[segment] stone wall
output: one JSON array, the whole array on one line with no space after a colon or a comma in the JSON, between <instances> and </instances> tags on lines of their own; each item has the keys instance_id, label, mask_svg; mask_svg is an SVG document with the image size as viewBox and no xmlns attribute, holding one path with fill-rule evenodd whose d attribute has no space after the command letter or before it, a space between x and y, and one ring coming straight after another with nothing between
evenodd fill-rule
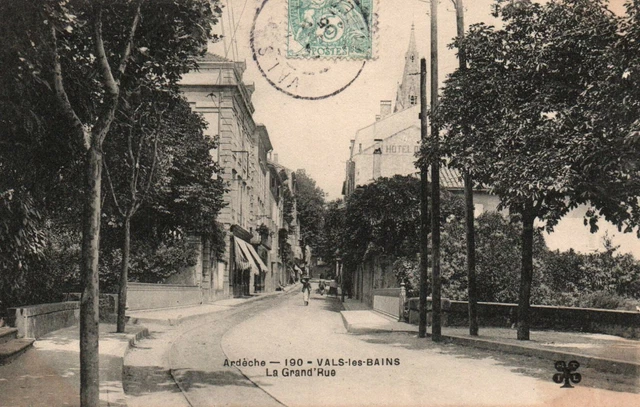
<instances>
[{"instance_id":1,"label":"stone wall","mask_svg":"<svg viewBox=\"0 0 640 407\"><path fill-rule=\"evenodd\" d=\"M371 256L358 266L354 278L354 288L356 297L373 309L374 294L374 290L390 288L397 288L397 280L392 269L393 261L390 257L378 255Z\"/></svg>"},{"instance_id":2,"label":"stone wall","mask_svg":"<svg viewBox=\"0 0 640 407\"><path fill-rule=\"evenodd\" d=\"M640 312L632 311L597 309L586 308L531 305L531 327L539 329L551 329L601 333L623 334L628 330L638 330L640 326ZM478 306L478 313L480 324L484 326L500 326L509 327L517 324L517 304L488 303L480 302ZM450 321L451 325L468 325L468 303L464 301L451 301Z\"/></svg>"},{"instance_id":3,"label":"stone wall","mask_svg":"<svg viewBox=\"0 0 640 407\"><path fill-rule=\"evenodd\" d=\"M397 318L400 316L400 309L399 305L401 288L389 288L385 289L377 289L373 291L373 309L378 312Z\"/></svg>"},{"instance_id":4,"label":"stone wall","mask_svg":"<svg viewBox=\"0 0 640 407\"><path fill-rule=\"evenodd\" d=\"M535 329L549 329L612 334L628 337L638 337L640 333L640 312L632 311L598 309L554 306L532 305L530 313L531 319L531 327ZM478 302L478 316L480 326L515 327L517 323L517 304L507 303L494 303ZM443 305L444 315L449 326L468 326L468 301L451 301L449 306ZM410 323L417 323L418 306L419 298L412 298L408 300L406 309ZM430 302L428 308L430 312Z\"/></svg>"},{"instance_id":5,"label":"stone wall","mask_svg":"<svg viewBox=\"0 0 640 407\"><path fill-rule=\"evenodd\" d=\"M178 285L168 284L156 284L134 283L128 283L127 302L127 307L128 311L166 308L183 306L198 305L203 302L203 296L201 288L197 286Z\"/></svg>"},{"instance_id":6,"label":"stone wall","mask_svg":"<svg viewBox=\"0 0 640 407\"><path fill-rule=\"evenodd\" d=\"M79 301L70 301L66 302L34 305L12 308L8 309L10 325L18 329L18 337L38 339L50 332L77 324L79 320Z\"/></svg>"}]
</instances>

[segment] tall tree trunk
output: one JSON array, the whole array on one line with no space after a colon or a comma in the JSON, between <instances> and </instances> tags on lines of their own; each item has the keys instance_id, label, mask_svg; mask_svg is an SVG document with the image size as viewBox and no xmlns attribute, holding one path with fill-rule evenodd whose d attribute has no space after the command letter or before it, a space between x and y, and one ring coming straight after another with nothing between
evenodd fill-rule
<instances>
[{"instance_id":1,"label":"tall tree trunk","mask_svg":"<svg viewBox=\"0 0 640 407\"><path fill-rule=\"evenodd\" d=\"M432 341L441 341L441 288L440 265L440 199L439 162L439 130L433 120L431 122L431 140L434 153L434 159L432 165L432 211L431 215L432 221L431 225L432 241ZM430 10L430 30L431 42L430 46L431 64L431 80L430 84L431 94L431 113L435 116L438 103L438 28L437 24L438 2L432 0Z\"/></svg>"},{"instance_id":2,"label":"tall tree trunk","mask_svg":"<svg viewBox=\"0 0 640 407\"><path fill-rule=\"evenodd\" d=\"M428 183L428 166L425 164L421 164L420 172L421 216L420 220L421 224L420 231L420 271L419 316L419 337L422 338L426 337L427 321L427 307L428 253L429 218L428 207L429 188ZM428 142L427 131L428 127L427 118L427 107L426 84L427 79L426 66L426 61L423 57L421 60L420 81L421 113L420 112L421 125L421 142L423 146Z\"/></svg>"},{"instance_id":3,"label":"tall tree trunk","mask_svg":"<svg viewBox=\"0 0 640 407\"><path fill-rule=\"evenodd\" d=\"M99 275L98 270L101 203L101 188L102 154L98 147L92 144L89 149L86 156L86 171L83 222L83 234L81 272L83 287L80 308L80 376L81 384L80 397L81 407L99 407L99 311Z\"/></svg>"},{"instance_id":4,"label":"tall tree trunk","mask_svg":"<svg viewBox=\"0 0 640 407\"><path fill-rule=\"evenodd\" d=\"M465 171L464 176L465 210L466 224L466 244L467 264L468 286L468 303L469 333L473 336L477 336L479 332L477 310L477 293L475 263L475 236L474 213L473 190L473 183L471 175ZM465 37L464 29L464 9L463 0L454 0L456 11L456 16L457 36L460 41ZM466 69L466 53L463 47L459 47L458 51L459 67L461 71Z\"/></svg>"},{"instance_id":5,"label":"tall tree trunk","mask_svg":"<svg viewBox=\"0 0 640 407\"><path fill-rule=\"evenodd\" d=\"M125 319L127 295L127 288L128 274L130 259L130 226L131 216L127 214L124 219L123 232L123 250L121 268L119 283L118 303L117 314L117 333L124 333L126 321Z\"/></svg>"},{"instance_id":6,"label":"tall tree trunk","mask_svg":"<svg viewBox=\"0 0 640 407\"><path fill-rule=\"evenodd\" d=\"M472 179L469 173L464 173L465 202L466 222L466 239L467 261L468 287L468 300L469 332L471 336L478 336L479 332L477 309L477 294L475 254L475 237L474 214L473 187Z\"/></svg>"},{"instance_id":7,"label":"tall tree trunk","mask_svg":"<svg viewBox=\"0 0 640 407\"><path fill-rule=\"evenodd\" d=\"M440 244L441 243L440 230L440 197L439 164L437 160L432 165L431 173L432 175L431 195L432 207L431 216L432 250L432 337L433 341L439 341L441 338L441 317L442 313L441 300Z\"/></svg>"},{"instance_id":8,"label":"tall tree trunk","mask_svg":"<svg viewBox=\"0 0 640 407\"><path fill-rule=\"evenodd\" d=\"M522 221L523 225L522 234L522 250L521 277L519 295L517 340L530 340L530 299L533 271L533 226L535 218L533 214L533 208L531 203L527 203L524 208L522 215Z\"/></svg>"}]
</instances>

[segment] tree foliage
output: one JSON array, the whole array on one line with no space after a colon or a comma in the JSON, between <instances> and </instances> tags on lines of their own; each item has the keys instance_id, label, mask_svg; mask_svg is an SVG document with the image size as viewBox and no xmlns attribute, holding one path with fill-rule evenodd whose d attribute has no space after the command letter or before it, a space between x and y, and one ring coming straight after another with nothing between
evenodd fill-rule
<instances>
[{"instance_id":1,"label":"tree foliage","mask_svg":"<svg viewBox=\"0 0 640 407\"><path fill-rule=\"evenodd\" d=\"M420 182L416 177L396 175L390 178L382 177L372 183L358 187L347 199L344 217L343 237L344 261L351 268L357 266L368 252L397 257L414 257L418 253L420 208L419 201ZM441 215L440 224L444 225L453 218L462 219L464 208L463 200L446 191L441 191Z\"/></svg>"},{"instance_id":2,"label":"tree foliage","mask_svg":"<svg viewBox=\"0 0 640 407\"><path fill-rule=\"evenodd\" d=\"M310 246L313 252L317 249L321 238L323 215L323 210L325 202L325 192L317 186L315 181L302 169L295 171L296 183L296 190L294 194L296 203L298 218L300 225L301 239L304 245Z\"/></svg>"},{"instance_id":3,"label":"tree foliage","mask_svg":"<svg viewBox=\"0 0 640 407\"><path fill-rule=\"evenodd\" d=\"M435 120L447 131L443 143L451 165L468 172L500 198L500 206L522 216L523 234L518 338L528 339L528 307L532 277L533 222L538 219L551 231L562 216L579 204L593 205L587 220L595 230L598 213L629 232L640 218L638 171L628 164L628 136L612 129L617 125L601 103L612 103L619 93L611 90L611 67L620 62L616 56L620 45L620 21L607 10L605 0L557 0L542 4L524 0L507 3L499 0L496 15L502 17L503 25L500 29L482 24L473 25L464 39L458 39L455 45L465 51L468 64L467 69L457 70L447 81ZM425 145L422 159L431 160L431 153Z\"/></svg>"},{"instance_id":4,"label":"tree foliage","mask_svg":"<svg viewBox=\"0 0 640 407\"><path fill-rule=\"evenodd\" d=\"M344 230L344 226L346 222L346 208L343 199L336 199L327 203L323 215L323 229L317 255L323 259L328 264L334 264L339 256L341 259L344 254L344 245L345 241Z\"/></svg>"},{"instance_id":5,"label":"tree foliage","mask_svg":"<svg viewBox=\"0 0 640 407\"><path fill-rule=\"evenodd\" d=\"M27 2L13 0L0 3L0 13L5 19L0 37L0 58L3 62L3 74L0 81L0 194L15 190L10 221L19 220L15 210L20 200L42 216L36 220L38 230L44 230L46 262L31 258L29 264L41 275L42 286L48 285L48 279L57 279L52 291L78 290L78 268L70 265L79 261L75 248L79 248L82 201L86 154L87 131L104 125L98 118L108 119L109 100L113 83L105 79L104 61L96 50L96 30L99 24L106 59L120 90L111 128L114 143L107 137L103 151L107 157L115 156L114 149L125 146L118 137L131 124L132 112L143 105L147 112L172 99L171 110L175 123L164 120L165 134L180 134L180 144L165 150L161 194L154 195L153 204L141 207L140 220L157 219L152 215L161 213L164 224L160 228L157 222L150 227L140 221L141 236L152 236L151 229L164 231L152 237L167 236L169 230L202 231L220 207L221 184L210 177L219 170L210 160L209 151L216 144L202 136L202 121L191 113L186 103L176 98L180 76L196 66L196 58L204 52L212 36L209 27L216 22L221 8L218 1L193 0L161 2L117 0L92 2L59 0ZM105 288L112 284L109 269L117 255L110 256L103 250L100 275ZM115 226L108 196L103 194L104 220ZM2 268L3 275L11 276L7 281L20 282L18 268ZM138 3L141 17L132 39L128 37ZM67 109L58 103L61 93L60 83L66 92ZM69 113L69 104L79 121L87 124L81 129ZM219 232L209 229L215 224L212 220L207 227L213 239L220 239ZM131 40L126 69L122 69L127 44ZM101 241L110 248L108 228ZM137 131L148 121L136 119ZM116 165L125 161L115 160L110 164L117 173ZM36 301L23 296L19 304ZM146 170L147 162L140 162L142 170ZM59 277L73 273L75 278Z\"/></svg>"},{"instance_id":6,"label":"tree foliage","mask_svg":"<svg viewBox=\"0 0 640 407\"><path fill-rule=\"evenodd\" d=\"M590 124L589 111L578 109L582 97L603 81L608 62L604 60L616 38L616 20L601 1L551 1L544 5L522 0L506 5L499 11L505 25L501 30L482 24L472 26L465 39L455 44L465 49L468 62L468 69L455 72L447 81L439 111L439 118L447 131L444 143L452 165L470 171L476 179L488 185L493 193L500 197L502 206L520 214L529 202L541 220L550 228L575 205L586 202L594 183L593 173L585 176L585 170L603 166L604 159L613 161L610 154L603 154L603 140L581 130L584 123Z\"/></svg>"}]
</instances>

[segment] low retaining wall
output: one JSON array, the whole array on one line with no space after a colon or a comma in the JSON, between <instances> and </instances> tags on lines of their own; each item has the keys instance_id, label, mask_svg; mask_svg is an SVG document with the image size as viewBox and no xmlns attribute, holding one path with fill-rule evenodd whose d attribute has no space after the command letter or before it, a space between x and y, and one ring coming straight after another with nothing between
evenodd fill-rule
<instances>
[{"instance_id":1,"label":"low retaining wall","mask_svg":"<svg viewBox=\"0 0 640 407\"><path fill-rule=\"evenodd\" d=\"M127 309L130 311L177 307L182 306L198 305L202 303L202 291L200 287L194 286L163 284L128 283L127 298Z\"/></svg>"},{"instance_id":2,"label":"low retaining wall","mask_svg":"<svg viewBox=\"0 0 640 407\"><path fill-rule=\"evenodd\" d=\"M18 337L38 339L50 332L77 324L79 320L79 301L69 301L67 302L33 305L29 306L12 308L9 309L9 321L12 326L18 329Z\"/></svg>"},{"instance_id":3,"label":"low retaining wall","mask_svg":"<svg viewBox=\"0 0 640 407\"><path fill-rule=\"evenodd\" d=\"M640 312L630 311L535 305L530 306L530 327L537 329L550 329L612 334L632 338L640 336ZM479 302L477 308L479 322L480 326L509 327L517 325L517 304ZM468 301L451 301L443 299L442 305L443 315L443 325L456 326L468 326ZM409 298L405 307L405 318L408 322L418 324L418 312L419 298ZM431 311L431 301L429 297L427 304L428 318Z\"/></svg>"},{"instance_id":4,"label":"low retaining wall","mask_svg":"<svg viewBox=\"0 0 640 407\"><path fill-rule=\"evenodd\" d=\"M630 311L567 307L535 305L531 305L530 312L531 327L541 329L552 329L614 334L628 336L627 331L633 336L633 330L640 330L640 312ZM508 327L517 324L517 304L511 304L478 302L478 317L481 325L486 326ZM449 322L453 325L468 325L468 301L451 301L451 308L449 314Z\"/></svg>"},{"instance_id":5,"label":"low retaining wall","mask_svg":"<svg viewBox=\"0 0 640 407\"><path fill-rule=\"evenodd\" d=\"M374 310L393 317L398 318L400 317L400 309L399 304L401 292L401 288L390 288L386 289L377 289L373 291L373 308Z\"/></svg>"},{"instance_id":6,"label":"low retaining wall","mask_svg":"<svg viewBox=\"0 0 640 407\"><path fill-rule=\"evenodd\" d=\"M117 314L118 294L99 293L99 321L106 323L116 323L117 318ZM81 293L66 293L65 296L64 301L81 301Z\"/></svg>"},{"instance_id":7,"label":"low retaining wall","mask_svg":"<svg viewBox=\"0 0 640 407\"><path fill-rule=\"evenodd\" d=\"M404 316L409 323L419 325L419 297L412 297L407 300L404 311L405 315ZM443 326L449 326L449 314L451 306L451 300L442 297L441 302L441 310L443 311L441 317L441 322ZM426 305L427 311L427 323L429 326L432 322L432 298L428 296Z\"/></svg>"}]
</instances>

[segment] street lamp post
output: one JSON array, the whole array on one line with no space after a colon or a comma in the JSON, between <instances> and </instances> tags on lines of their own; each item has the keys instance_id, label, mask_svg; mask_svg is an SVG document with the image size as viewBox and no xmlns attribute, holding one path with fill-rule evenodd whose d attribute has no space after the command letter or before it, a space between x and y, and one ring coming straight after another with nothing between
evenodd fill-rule
<instances>
[{"instance_id":1,"label":"street lamp post","mask_svg":"<svg viewBox=\"0 0 640 407\"><path fill-rule=\"evenodd\" d=\"M420 166L421 219L420 236L420 289L419 312L419 338L426 338L427 318L426 304L427 300L428 258L428 241L429 225L428 202L429 191L428 188L428 166L423 162ZM428 126L427 117L426 74L426 61L423 57L420 62L420 92L421 110L420 114L421 128L421 141L423 145L427 142Z\"/></svg>"},{"instance_id":2,"label":"street lamp post","mask_svg":"<svg viewBox=\"0 0 640 407\"><path fill-rule=\"evenodd\" d=\"M341 262L341 257L337 257L336 259L338 271L340 276L341 288L341 302L345 303L345 283L343 266Z\"/></svg>"}]
</instances>

